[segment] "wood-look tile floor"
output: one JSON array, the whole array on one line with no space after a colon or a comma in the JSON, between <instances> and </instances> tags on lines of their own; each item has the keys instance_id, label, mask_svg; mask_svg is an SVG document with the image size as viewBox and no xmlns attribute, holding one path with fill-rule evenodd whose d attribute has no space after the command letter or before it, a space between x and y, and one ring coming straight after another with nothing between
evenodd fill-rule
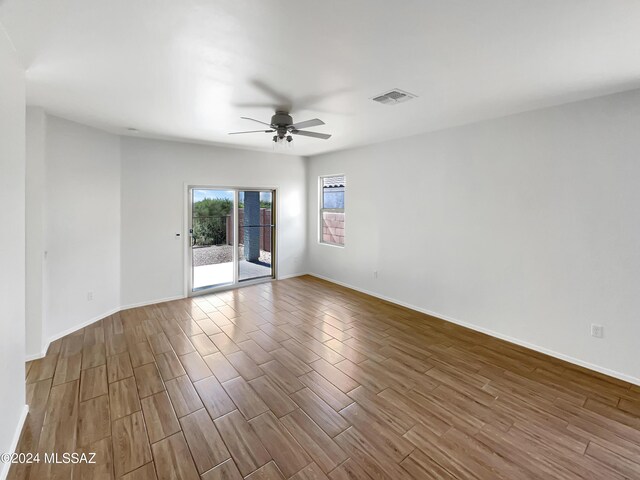
<instances>
[{"instance_id":1,"label":"wood-look tile floor","mask_svg":"<svg viewBox=\"0 0 640 480\"><path fill-rule=\"evenodd\" d=\"M96 452L96 464L40 464L11 466L9 479L234 479L357 480L380 479L512 479L640 478L640 388L308 276L226 292L128 310L102 320L52 344L46 357L27 364L27 392L30 411L19 445L20 452Z\"/></svg>"}]
</instances>

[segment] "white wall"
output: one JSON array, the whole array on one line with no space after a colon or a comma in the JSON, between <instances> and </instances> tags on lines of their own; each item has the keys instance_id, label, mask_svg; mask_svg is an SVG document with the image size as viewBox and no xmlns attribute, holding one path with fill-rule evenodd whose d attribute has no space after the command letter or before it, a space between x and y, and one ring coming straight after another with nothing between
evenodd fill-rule
<instances>
[{"instance_id":1,"label":"white wall","mask_svg":"<svg viewBox=\"0 0 640 480\"><path fill-rule=\"evenodd\" d=\"M309 223L309 271L478 328L549 350L640 384L640 356L637 349L640 336L640 160L640 90L433 133L311 158L308 166ZM341 173L347 176L346 223L346 247L342 249L317 244L318 175ZM605 338L596 340L590 336L590 323L604 324Z\"/></svg>"},{"instance_id":2,"label":"white wall","mask_svg":"<svg viewBox=\"0 0 640 480\"><path fill-rule=\"evenodd\" d=\"M43 334L45 341L77 328L87 322L100 318L120 307L120 162L119 137L86 126L49 116L47 120L46 143L46 198L45 229L46 255L45 282L46 296ZM93 300L88 300L88 292L93 292Z\"/></svg>"},{"instance_id":3,"label":"white wall","mask_svg":"<svg viewBox=\"0 0 640 480\"><path fill-rule=\"evenodd\" d=\"M305 272L306 224L305 160L300 157L174 142L121 137L122 163L122 305L132 305L184 295L185 263L185 185L237 186L242 187L277 187L279 196L277 217L278 229L277 247L278 277ZM179 239L175 237L176 232L183 234Z\"/></svg>"},{"instance_id":4,"label":"white wall","mask_svg":"<svg viewBox=\"0 0 640 480\"><path fill-rule=\"evenodd\" d=\"M51 340L127 306L183 296L185 273L185 238L184 234L185 184L202 184L278 188L278 275L282 277L305 272L306 232L306 175L304 158L163 141L121 137L46 114L39 108L29 107L27 127L29 144L27 169L29 250L27 283L29 292L28 355L38 356ZM88 292L93 292L93 300L88 300Z\"/></svg>"},{"instance_id":5,"label":"white wall","mask_svg":"<svg viewBox=\"0 0 640 480\"><path fill-rule=\"evenodd\" d=\"M17 61L14 51L1 24L0 26L0 234L0 415L0 452L11 452L15 445L25 410L24 358L25 354L25 84L24 71ZM9 464L0 464L0 478L5 478Z\"/></svg>"},{"instance_id":6,"label":"white wall","mask_svg":"<svg viewBox=\"0 0 640 480\"><path fill-rule=\"evenodd\" d=\"M179 297L184 294L185 256L185 184L279 188L279 277L308 271L571 360L640 384L640 357L636 353L636 339L640 337L640 295L640 227L635 210L640 198L640 163L636 159L640 146L640 90L404 139L320 156L311 159L192 144L116 136L49 116L46 134L46 186L45 239L48 252L44 289L50 288L43 336L47 339L126 306ZM342 249L317 244L317 175L346 173L347 179L346 247ZM594 339L588 334L591 322L605 325L605 339ZM94 291L94 301L87 301L87 291Z\"/></svg>"},{"instance_id":7,"label":"white wall","mask_svg":"<svg viewBox=\"0 0 640 480\"><path fill-rule=\"evenodd\" d=\"M44 217L46 200L45 195L46 190L45 161L46 129L46 116L42 108L34 107L27 107L26 122L26 354L28 359L38 357L44 348L42 332L44 315L45 293L44 277L45 225Z\"/></svg>"}]
</instances>

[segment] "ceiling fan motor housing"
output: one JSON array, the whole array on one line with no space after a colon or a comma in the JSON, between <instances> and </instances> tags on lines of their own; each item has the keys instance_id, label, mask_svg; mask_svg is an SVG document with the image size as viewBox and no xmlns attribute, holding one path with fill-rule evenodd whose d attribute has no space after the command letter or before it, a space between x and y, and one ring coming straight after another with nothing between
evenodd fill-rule
<instances>
[{"instance_id":1,"label":"ceiling fan motor housing","mask_svg":"<svg viewBox=\"0 0 640 480\"><path fill-rule=\"evenodd\" d=\"M252 121L270 127L268 129L238 132L230 132L229 135L252 133L277 133L273 137L273 141L277 142L285 140L290 143L294 138L290 134L318 138L328 140L332 135L304 130L309 127L324 125L323 121L317 118L301 122L294 124L291 115L287 112L283 110L277 110L275 114L271 118L271 122L268 123L248 117L240 117L243 119Z\"/></svg>"},{"instance_id":2,"label":"ceiling fan motor housing","mask_svg":"<svg viewBox=\"0 0 640 480\"><path fill-rule=\"evenodd\" d=\"M273 128L275 128L278 138L284 139L288 132L287 127L293 124L293 120L291 116L287 113L282 111L277 111L275 115L272 116L271 120L271 124Z\"/></svg>"}]
</instances>

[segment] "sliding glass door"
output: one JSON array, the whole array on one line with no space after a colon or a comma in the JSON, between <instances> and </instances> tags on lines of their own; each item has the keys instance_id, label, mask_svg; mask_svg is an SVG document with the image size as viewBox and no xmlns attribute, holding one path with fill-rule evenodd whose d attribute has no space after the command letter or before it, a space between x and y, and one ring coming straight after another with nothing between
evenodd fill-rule
<instances>
[{"instance_id":1,"label":"sliding glass door","mask_svg":"<svg viewBox=\"0 0 640 480\"><path fill-rule=\"evenodd\" d=\"M232 284L234 280L234 232L232 228L235 202L235 192L231 190L224 190L193 188L191 192L191 223L190 227L192 270L192 290L196 291L218 286Z\"/></svg>"},{"instance_id":2,"label":"sliding glass door","mask_svg":"<svg viewBox=\"0 0 640 480\"><path fill-rule=\"evenodd\" d=\"M273 278L274 274L273 262L275 250L275 190L268 190L203 187L189 187L189 235L190 239L189 254L189 290L191 294L216 289L232 287L241 283Z\"/></svg>"},{"instance_id":3,"label":"sliding glass door","mask_svg":"<svg viewBox=\"0 0 640 480\"><path fill-rule=\"evenodd\" d=\"M272 276L273 212L273 191L239 191L239 221L238 242L240 243L238 273L239 281L243 281Z\"/></svg>"}]
</instances>

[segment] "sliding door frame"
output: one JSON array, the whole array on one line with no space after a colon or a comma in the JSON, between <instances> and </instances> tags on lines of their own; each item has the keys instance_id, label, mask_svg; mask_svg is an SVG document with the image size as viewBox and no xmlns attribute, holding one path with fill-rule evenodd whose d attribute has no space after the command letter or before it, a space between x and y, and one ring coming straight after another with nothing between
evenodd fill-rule
<instances>
[{"instance_id":1,"label":"sliding door frame","mask_svg":"<svg viewBox=\"0 0 640 480\"><path fill-rule=\"evenodd\" d=\"M277 266L279 243L278 239L279 197L279 188L270 186L262 187L244 187L207 184L192 184L184 183L184 194L185 202L183 227L184 237L184 296L189 297L209 294L255 284L267 282L277 279ZM193 292L192 239L190 231L192 227L192 190L208 190L233 191L234 195L233 212L233 282L209 288L205 287ZM239 231L239 192L246 191L269 191L273 193L272 203L271 234L271 243L272 247L271 256L271 276L260 277L255 279L245 280L239 280L239 245L240 241L238 237Z\"/></svg>"}]
</instances>

